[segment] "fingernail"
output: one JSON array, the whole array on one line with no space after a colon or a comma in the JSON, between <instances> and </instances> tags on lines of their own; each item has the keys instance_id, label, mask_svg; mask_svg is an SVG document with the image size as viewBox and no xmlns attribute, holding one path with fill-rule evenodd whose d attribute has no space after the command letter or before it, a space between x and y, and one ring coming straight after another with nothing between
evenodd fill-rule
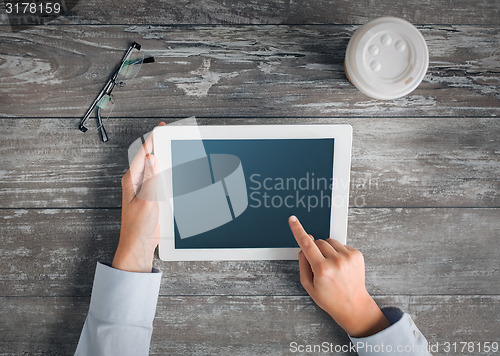
<instances>
[{"instance_id":1,"label":"fingernail","mask_svg":"<svg viewBox=\"0 0 500 356\"><path fill-rule=\"evenodd\" d=\"M296 222L297 221L297 217L293 215L290 217L290 221L292 222Z\"/></svg>"},{"instance_id":2,"label":"fingernail","mask_svg":"<svg viewBox=\"0 0 500 356\"><path fill-rule=\"evenodd\" d=\"M147 165L150 167L154 166L154 160L149 153L148 155L147 153L146 157Z\"/></svg>"}]
</instances>

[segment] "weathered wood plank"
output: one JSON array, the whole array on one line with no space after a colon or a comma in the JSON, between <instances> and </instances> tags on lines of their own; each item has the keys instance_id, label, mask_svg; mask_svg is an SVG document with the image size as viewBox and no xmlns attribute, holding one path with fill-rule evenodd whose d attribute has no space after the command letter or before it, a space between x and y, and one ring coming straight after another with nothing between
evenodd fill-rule
<instances>
[{"instance_id":1,"label":"weathered wood plank","mask_svg":"<svg viewBox=\"0 0 500 356\"><path fill-rule=\"evenodd\" d=\"M323 124L350 123L354 129L350 205L357 207L500 207L499 155L500 139L500 120L491 118L480 119L470 118L437 119L429 118L407 119L400 118L301 119L262 118L258 119L200 119L199 124ZM42 207L120 207L121 201L120 179L128 166L127 147L142 134L152 129L160 119L110 119L105 123L111 141L102 144L96 131L83 134L77 130L78 119L0 119L0 207L17 208Z\"/></svg>"},{"instance_id":2,"label":"weathered wood plank","mask_svg":"<svg viewBox=\"0 0 500 356\"><path fill-rule=\"evenodd\" d=\"M499 2L495 0L484 0L471 2L466 0L454 0L451 7L448 0L438 0L422 2L395 2L388 0L380 0L367 2L341 1L285 1L269 0L254 2L239 0L216 0L197 2L158 0L148 1L142 0L136 1L104 2L92 1L80 1L64 17L58 19L57 23L100 24L263 24L341 24L364 23L371 19L382 16L395 16L404 18L413 23L424 24L444 23L449 24L499 24ZM37 23L36 20L27 19L23 23ZM77 1L64 1L69 5Z\"/></svg>"},{"instance_id":3,"label":"weathered wood plank","mask_svg":"<svg viewBox=\"0 0 500 356\"><path fill-rule=\"evenodd\" d=\"M0 115L8 117L81 117L106 81L131 41L136 40L142 44L144 52L155 56L157 63L144 65L137 79L125 88L117 88L115 92L116 105L113 113L114 117L183 117L187 116L224 117L284 117L295 116L318 117L330 116L341 117L409 117L414 116L457 117L500 116L500 53L497 49L500 42L499 26L419 26L428 43L430 54L430 68L421 86L407 97L387 102L370 99L362 94L346 80L343 67L345 49L352 33L358 26L332 25L327 26L181 26L43 26L17 33L3 32L0 36L0 77Z\"/></svg>"},{"instance_id":4,"label":"weathered wood plank","mask_svg":"<svg viewBox=\"0 0 500 356\"><path fill-rule=\"evenodd\" d=\"M160 298L152 343L152 354L176 354L180 353L194 355L220 354L257 355L290 355L290 342L296 342L303 345L320 345L325 342L335 345L349 345L349 339L327 315L316 307L308 297L286 297L236 297L180 298L169 304L171 299ZM477 342L498 341L498 329L500 325L500 298L496 296L446 296L412 297L408 300L406 296L392 297L383 296L375 298L380 306L397 306L405 310L410 310L418 326L432 345L448 340L460 342L473 340ZM468 350L467 355L485 355L476 348L473 352ZM441 346L437 355L457 354L452 352L446 353ZM337 355L350 355L345 352L331 352ZM456 313L456 309L460 309L462 313ZM175 338L166 338L172 334Z\"/></svg>"},{"instance_id":5,"label":"weathered wood plank","mask_svg":"<svg viewBox=\"0 0 500 356\"><path fill-rule=\"evenodd\" d=\"M306 343L329 342L336 344L348 344L349 340L346 334L323 312L316 307L309 297L268 297L264 296L244 297L221 296L187 297L159 297L150 354L157 355L224 355L228 354L241 355L274 355L289 354L290 342ZM55 352L59 354L69 354L75 350L88 307L89 298L31 298L0 298L0 310L3 316L0 322L0 330L2 334L0 345L2 352L28 353L43 352ZM379 301L384 304L397 305L407 309L407 297L380 297Z\"/></svg>"},{"instance_id":6,"label":"weathered wood plank","mask_svg":"<svg viewBox=\"0 0 500 356\"><path fill-rule=\"evenodd\" d=\"M7 14L5 14L2 10L2 13L0 13L0 26L2 26L2 31L10 31L10 27L9 25L10 23Z\"/></svg>"},{"instance_id":7,"label":"weathered wood plank","mask_svg":"<svg viewBox=\"0 0 500 356\"><path fill-rule=\"evenodd\" d=\"M325 342L340 345L348 344L349 340L343 331L306 296L286 296L280 297L264 296L242 297L227 296L189 297L159 297L151 348L151 355L182 354L196 355L219 354L256 355L290 355L290 342L313 345ZM21 298L0 298L0 310L3 316L0 320L1 339L0 348L7 353L45 353L70 354L75 349L88 307L89 298ZM438 355L458 354L444 352L443 342L486 342L497 341L500 324L500 296L475 296L415 296L410 298L403 296L381 296L375 298L380 306L396 306L410 312L417 325L432 345L440 344ZM486 354L476 350L463 353L472 356ZM338 355L352 355L348 353L334 353Z\"/></svg>"},{"instance_id":8,"label":"weathered wood plank","mask_svg":"<svg viewBox=\"0 0 500 356\"><path fill-rule=\"evenodd\" d=\"M411 296L409 302L409 313L413 316L416 324L429 341L434 344L439 343L439 352L432 353L436 355L496 355L493 351L488 352L484 350L485 341L490 343L490 347L492 342L500 343L499 337L500 325L500 296L444 296L440 297L426 296ZM445 342L457 342L457 350L452 346L450 352L445 352ZM462 349L465 342L467 343L468 348ZM469 349L471 342L475 344L473 348Z\"/></svg>"},{"instance_id":9,"label":"weathered wood plank","mask_svg":"<svg viewBox=\"0 0 500 356\"><path fill-rule=\"evenodd\" d=\"M215 297L179 298L172 304L168 298L165 303L159 303L153 338L152 349L152 354L166 354L179 353L193 355L221 354L252 355L281 355L290 353L290 343L295 341L300 344L307 343L330 342L334 344L349 344L349 338L332 320L327 314L318 309L308 297L272 297L268 296L258 297ZM167 329L171 331L172 338L165 338ZM177 312L181 308L181 313Z\"/></svg>"},{"instance_id":10,"label":"weathered wood plank","mask_svg":"<svg viewBox=\"0 0 500 356\"><path fill-rule=\"evenodd\" d=\"M420 209L350 209L348 243L360 249L365 254L367 287L374 294L500 294L500 271L497 262L500 258L499 240L500 228L498 221L499 209ZM119 209L66 210L0 210L0 234L2 241L0 248L1 296L84 296L90 293L96 261L110 262L119 239ZM160 295L306 295L299 282L297 261L278 261L168 262L155 261L164 274Z\"/></svg>"}]
</instances>

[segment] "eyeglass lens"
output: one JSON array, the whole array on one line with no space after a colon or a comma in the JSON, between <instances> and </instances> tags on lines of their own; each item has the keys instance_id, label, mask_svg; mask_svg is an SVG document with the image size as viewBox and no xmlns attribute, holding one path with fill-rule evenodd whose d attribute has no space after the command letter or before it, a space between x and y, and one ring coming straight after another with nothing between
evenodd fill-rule
<instances>
[{"instance_id":1,"label":"eyeglass lens","mask_svg":"<svg viewBox=\"0 0 500 356\"><path fill-rule=\"evenodd\" d=\"M123 63L118 73L116 80L117 84L122 85L126 81L130 81L135 78L141 67L144 59L144 55L140 51L133 49Z\"/></svg>"},{"instance_id":2,"label":"eyeglass lens","mask_svg":"<svg viewBox=\"0 0 500 356\"><path fill-rule=\"evenodd\" d=\"M114 101L112 96L107 94L102 97L102 98L98 103L97 105L100 109L102 118L108 118L111 113L113 109L114 105Z\"/></svg>"},{"instance_id":3,"label":"eyeglass lens","mask_svg":"<svg viewBox=\"0 0 500 356\"><path fill-rule=\"evenodd\" d=\"M130 53L125 59L122 65L119 70L118 74L115 81L119 85L123 85L127 82L133 80L139 71L142 65L144 57L140 51L134 49ZM111 114L113 110L115 102L111 94L105 94L97 104L97 107L100 108L99 113L100 118L96 118L96 129L100 130L102 125L103 125L102 120L107 119Z\"/></svg>"}]
</instances>

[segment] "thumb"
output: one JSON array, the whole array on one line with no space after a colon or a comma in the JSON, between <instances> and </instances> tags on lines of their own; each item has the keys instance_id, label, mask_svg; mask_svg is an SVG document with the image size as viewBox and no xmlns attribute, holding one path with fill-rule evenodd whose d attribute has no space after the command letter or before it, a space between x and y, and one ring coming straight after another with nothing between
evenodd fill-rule
<instances>
[{"instance_id":1,"label":"thumb","mask_svg":"<svg viewBox=\"0 0 500 356\"><path fill-rule=\"evenodd\" d=\"M147 154L145 158L145 162L144 173L142 184L138 195L136 196L140 199L148 201L157 201L157 191L158 179L159 163L157 158L152 154Z\"/></svg>"}]
</instances>

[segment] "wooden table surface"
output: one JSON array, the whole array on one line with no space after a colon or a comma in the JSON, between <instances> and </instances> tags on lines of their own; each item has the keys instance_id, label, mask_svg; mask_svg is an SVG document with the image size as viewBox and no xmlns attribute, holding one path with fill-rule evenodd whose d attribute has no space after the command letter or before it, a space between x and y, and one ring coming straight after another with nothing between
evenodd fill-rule
<instances>
[{"instance_id":1,"label":"wooden table surface","mask_svg":"<svg viewBox=\"0 0 500 356\"><path fill-rule=\"evenodd\" d=\"M409 312L431 344L440 343L439 355L494 355L479 349L489 342L500 342L500 24L500 0L372 1L277 1L212 0L204 2L160 0L88 1L66 1L66 14L46 24L14 31L2 9L0 26L0 354L71 354L75 349L88 307L96 261L111 261L118 239L121 198L120 179L127 168L127 149L134 140L162 120L169 122L195 115L201 124L303 124L350 123L354 128L348 243L365 253L367 286L380 306L396 305ZM169 263L155 260L163 275L150 354L169 355L290 355L290 343L347 345L347 335L313 303L300 285L297 261L195 262ZM383 15L399 16L417 25L427 42L430 54L429 70L421 85L412 94L397 100L379 101L364 96L346 80L343 68L344 51L351 35L361 24ZM96 132L80 133L76 125L133 40L142 44L142 51L157 58L154 64L145 64L132 84L114 90L116 106L106 126L111 141L102 144ZM444 352L444 342L458 342L458 352ZM475 342L474 348L462 351L460 342Z\"/></svg>"}]
</instances>

